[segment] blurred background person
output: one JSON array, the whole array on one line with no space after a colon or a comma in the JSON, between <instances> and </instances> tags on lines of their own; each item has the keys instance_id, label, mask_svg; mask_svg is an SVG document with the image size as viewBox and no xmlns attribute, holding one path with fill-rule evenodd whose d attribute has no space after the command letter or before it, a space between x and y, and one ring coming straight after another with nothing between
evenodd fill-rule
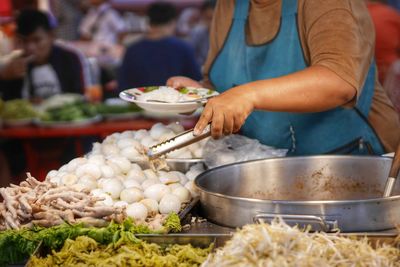
<instances>
[{"instance_id":1,"label":"blurred background person","mask_svg":"<svg viewBox=\"0 0 400 267\"><path fill-rule=\"evenodd\" d=\"M174 75L181 75L188 76L195 80L201 80L201 75L199 65L197 64L193 50L187 43L173 36L176 28L176 17L177 13L175 7L168 3L153 3L148 9L149 29L144 38L130 45L127 49L123 59L122 65L119 70L118 77L118 83L121 90L133 87L159 85L165 85L168 78Z\"/></svg>"},{"instance_id":2,"label":"blurred background person","mask_svg":"<svg viewBox=\"0 0 400 267\"><path fill-rule=\"evenodd\" d=\"M113 9L107 0L89 0L91 7L88 12L83 18L79 26L79 32L82 39L87 40L99 42L103 42L113 44L118 43L124 33L126 27L123 19L117 11Z\"/></svg>"},{"instance_id":3,"label":"blurred background person","mask_svg":"<svg viewBox=\"0 0 400 267\"><path fill-rule=\"evenodd\" d=\"M52 12L55 17L57 21L57 28L55 29L56 37L65 40L73 41L79 39L79 34L78 30L79 24L83 16L81 8L82 2L81 0L58 0L53 2L53 12Z\"/></svg>"},{"instance_id":4,"label":"blurred background person","mask_svg":"<svg viewBox=\"0 0 400 267\"><path fill-rule=\"evenodd\" d=\"M188 40L194 49L195 55L198 62L200 66L204 65L208 52L209 48L209 30L210 28L215 6L215 1L211 0L207 0L202 4L201 9L201 18L199 23L195 27L191 29Z\"/></svg>"},{"instance_id":5,"label":"blurred background person","mask_svg":"<svg viewBox=\"0 0 400 267\"><path fill-rule=\"evenodd\" d=\"M398 113L400 114L400 15L398 11L381 1L366 1L367 3L368 9L374 24L376 33L375 54L376 62L378 67L379 79Z\"/></svg>"},{"instance_id":6,"label":"blurred background person","mask_svg":"<svg viewBox=\"0 0 400 267\"><path fill-rule=\"evenodd\" d=\"M13 73L0 76L0 87L3 92L3 96L11 94L13 96L4 98L29 98L38 100L47 98L56 94L69 92L84 94L86 88L89 82L90 78L89 70L85 59L79 51L55 42L54 37L54 33L51 27L48 16L43 12L35 10L23 10L16 19L17 29L17 41L22 49L22 53L10 59L3 69L3 72Z\"/></svg>"},{"instance_id":7,"label":"blurred background person","mask_svg":"<svg viewBox=\"0 0 400 267\"><path fill-rule=\"evenodd\" d=\"M367 1L367 6L375 27L376 35L375 55L379 73L379 79L382 84L384 83L387 71L396 60L400 58L400 14L394 9L380 1Z\"/></svg>"}]
</instances>

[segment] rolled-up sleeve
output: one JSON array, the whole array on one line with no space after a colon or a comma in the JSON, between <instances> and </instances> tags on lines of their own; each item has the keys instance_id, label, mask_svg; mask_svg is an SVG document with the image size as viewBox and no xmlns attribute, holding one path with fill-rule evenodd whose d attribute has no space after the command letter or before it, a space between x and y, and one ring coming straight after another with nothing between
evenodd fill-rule
<instances>
[{"instance_id":1,"label":"rolled-up sleeve","mask_svg":"<svg viewBox=\"0 0 400 267\"><path fill-rule=\"evenodd\" d=\"M364 1L358 0L310 0L304 1L303 12L303 25L305 33L305 44L308 49L310 65L316 65L323 66L329 69L351 85L357 90L357 98L361 95L362 89L368 73L369 68L373 58L375 37L374 27ZM356 102L356 98L350 103L345 106L353 106Z\"/></svg>"}]
</instances>

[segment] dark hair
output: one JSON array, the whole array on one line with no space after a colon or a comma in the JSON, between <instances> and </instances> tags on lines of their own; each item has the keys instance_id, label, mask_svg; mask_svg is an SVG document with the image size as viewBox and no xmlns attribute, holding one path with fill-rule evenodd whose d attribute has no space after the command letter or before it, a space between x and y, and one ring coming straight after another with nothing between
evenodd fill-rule
<instances>
[{"instance_id":1,"label":"dark hair","mask_svg":"<svg viewBox=\"0 0 400 267\"><path fill-rule=\"evenodd\" d=\"M204 12L205 11L208 9L214 9L216 5L216 1L214 0L205 0L202 4L200 10Z\"/></svg>"},{"instance_id":2,"label":"dark hair","mask_svg":"<svg viewBox=\"0 0 400 267\"><path fill-rule=\"evenodd\" d=\"M48 15L45 13L37 10L31 9L25 9L27 10L22 10L16 20L17 29L17 33L21 35L26 36L33 33L34 32L39 29L42 29L48 32L51 31L52 27L51 27Z\"/></svg>"},{"instance_id":3,"label":"dark hair","mask_svg":"<svg viewBox=\"0 0 400 267\"><path fill-rule=\"evenodd\" d=\"M148 15L150 25L163 25L168 23L174 20L177 16L177 12L175 7L171 4L170 3L158 2L159 3L154 3L149 6L147 13L147 17Z\"/></svg>"}]
</instances>

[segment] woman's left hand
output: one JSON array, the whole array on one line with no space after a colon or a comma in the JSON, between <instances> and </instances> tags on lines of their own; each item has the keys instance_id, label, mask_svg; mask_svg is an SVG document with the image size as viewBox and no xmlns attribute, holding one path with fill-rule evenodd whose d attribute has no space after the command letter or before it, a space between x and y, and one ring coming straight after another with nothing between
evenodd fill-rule
<instances>
[{"instance_id":1,"label":"woman's left hand","mask_svg":"<svg viewBox=\"0 0 400 267\"><path fill-rule=\"evenodd\" d=\"M227 135L238 132L244 123L246 119L254 109L254 101L253 90L241 87L235 87L225 92L218 96L211 98L207 103L198 122L196 124L194 133L197 135L202 133L207 124L211 121L211 133L213 138L219 138L224 135Z\"/></svg>"}]
</instances>

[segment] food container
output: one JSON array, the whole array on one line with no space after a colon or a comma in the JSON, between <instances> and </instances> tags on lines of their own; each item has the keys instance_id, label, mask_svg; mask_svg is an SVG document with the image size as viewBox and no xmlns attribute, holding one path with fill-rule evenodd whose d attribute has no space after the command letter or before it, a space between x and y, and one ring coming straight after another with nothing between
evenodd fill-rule
<instances>
[{"instance_id":1,"label":"food container","mask_svg":"<svg viewBox=\"0 0 400 267\"><path fill-rule=\"evenodd\" d=\"M211 221L224 226L235 227L240 227L248 223L261 220L269 221L279 216L290 224L311 225L317 230L330 231L337 228L344 232L377 231L395 228L400 222L400 183L396 184L393 196L388 198L381 198L392 160L384 157L340 156L312 156L310 157L300 157L258 160L228 165L209 170L200 175L196 178L195 183L200 191L200 199L203 215Z\"/></svg>"},{"instance_id":2,"label":"food container","mask_svg":"<svg viewBox=\"0 0 400 267\"><path fill-rule=\"evenodd\" d=\"M167 158L165 160L170 169L170 170L177 171L185 173L185 172L189 171L190 167L191 167L197 164L203 164L205 167L204 160L205 159L173 159ZM138 161L134 163L136 163L143 169L149 168L149 162L147 161Z\"/></svg>"}]
</instances>

